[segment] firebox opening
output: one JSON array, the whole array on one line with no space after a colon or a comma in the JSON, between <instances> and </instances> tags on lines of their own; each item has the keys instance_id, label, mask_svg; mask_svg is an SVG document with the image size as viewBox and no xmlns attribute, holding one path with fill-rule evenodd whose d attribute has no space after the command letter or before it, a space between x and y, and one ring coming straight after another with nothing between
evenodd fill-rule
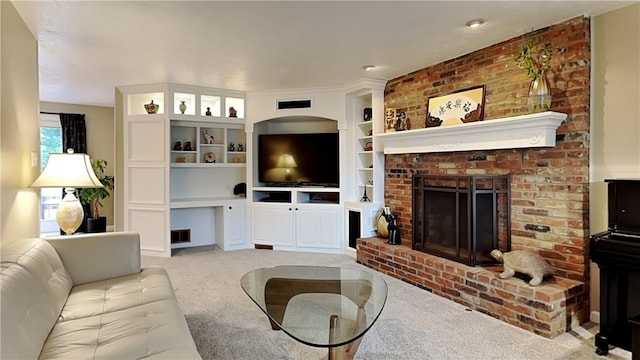
<instances>
[{"instance_id":1,"label":"firebox opening","mask_svg":"<svg viewBox=\"0 0 640 360\"><path fill-rule=\"evenodd\" d=\"M433 175L419 174L413 176L413 209L412 214L413 234L412 249L440 256L472 266L494 264L497 262L490 255L491 250L496 249L509 252L511 245L510 241L509 188L509 175L484 176Z\"/></svg>"}]
</instances>

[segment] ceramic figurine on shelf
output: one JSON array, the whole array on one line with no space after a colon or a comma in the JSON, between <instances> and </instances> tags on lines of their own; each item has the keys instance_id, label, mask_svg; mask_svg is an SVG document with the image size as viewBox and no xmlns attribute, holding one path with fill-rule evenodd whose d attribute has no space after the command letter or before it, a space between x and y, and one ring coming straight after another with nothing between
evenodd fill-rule
<instances>
[{"instance_id":1,"label":"ceramic figurine on shelf","mask_svg":"<svg viewBox=\"0 0 640 360\"><path fill-rule=\"evenodd\" d=\"M235 185L233 189L233 194L237 196L238 197L245 197L246 195L246 183L239 183Z\"/></svg>"},{"instance_id":2,"label":"ceramic figurine on shelf","mask_svg":"<svg viewBox=\"0 0 640 360\"><path fill-rule=\"evenodd\" d=\"M229 145L229 151L235 151L235 145L232 141Z\"/></svg>"},{"instance_id":3,"label":"ceramic figurine on shelf","mask_svg":"<svg viewBox=\"0 0 640 360\"><path fill-rule=\"evenodd\" d=\"M185 101L181 101L180 106L179 104L179 109L182 115L183 114L184 114L187 108L186 103L185 105Z\"/></svg>"},{"instance_id":4,"label":"ceramic figurine on shelf","mask_svg":"<svg viewBox=\"0 0 640 360\"><path fill-rule=\"evenodd\" d=\"M214 136L209 134L207 130L205 130L203 134L203 138L204 137L207 144L213 144L214 140Z\"/></svg>"},{"instance_id":5,"label":"ceramic figurine on shelf","mask_svg":"<svg viewBox=\"0 0 640 360\"><path fill-rule=\"evenodd\" d=\"M177 141L174 146L173 150L176 151L182 151L182 145L181 141Z\"/></svg>"},{"instance_id":6,"label":"ceramic figurine on shelf","mask_svg":"<svg viewBox=\"0 0 640 360\"><path fill-rule=\"evenodd\" d=\"M216 163L216 157L214 153L213 153L210 152L205 154L205 163Z\"/></svg>"},{"instance_id":7,"label":"ceramic figurine on shelf","mask_svg":"<svg viewBox=\"0 0 640 360\"><path fill-rule=\"evenodd\" d=\"M193 151L193 150L192 146L191 141L187 141L184 146L184 151Z\"/></svg>"},{"instance_id":8,"label":"ceramic figurine on shelf","mask_svg":"<svg viewBox=\"0 0 640 360\"><path fill-rule=\"evenodd\" d=\"M233 108L235 107L230 107L229 110L229 117L235 117L233 118L237 117L237 113L236 109Z\"/></svg>"},{"instance_id":9,"label":"ceramic figurine on shelf","mask_svg":"<svg viewBox=\"0 0 640 360\"><path fill-rule=\"evenodd\" d=\"M364 108L363 113L363 121L365 121L366 122L371 120L372 118L372 108Z\"/></svg>"},{"instance_id":10,"label":"ceramic figurine on shelf","mask_svg":"<svg viewBox=\"0 0 640 360\"><path fill-rule=\"evenodd\" d=\"M401 112L398 116L397 119L396 130L399 131L403 131L408 130L407 123L407 117L405 112Z\"/></svg>"},{"instance_id":11,"label":"ceramic figurine on shelf","mask_svg":"<svg viewBox=\"0 0 640 360\"><path fill-rule=\"evenodd\" d=\"M238 146L238 150L239 152L243 152L244 151L244 147L242 143L239 143Z\"/></svg>"},{"instance_id":12,"label":"ceramic figurine on shelf","mask_svg":"<svg viewBox=\"0 0 640 360\"><path fill-rule=\"evenodd\" d=\"M212 116L212 114L210 110L210 107L205 108L208 110L205 112L206 117L207 116Z\"/></svg>"},{"instance_id":13,"label":"ceramic figurine on shelf","mask_svg":"<svg viewBox=\"0 0 640 360\"><path fill-rule=\"evenodd\" d=\"M364 192L362 198L361 196L360 202L369 202L371 201L367 194L367 190L365 185L364 190Z\"/></svg>"}]
</instances>

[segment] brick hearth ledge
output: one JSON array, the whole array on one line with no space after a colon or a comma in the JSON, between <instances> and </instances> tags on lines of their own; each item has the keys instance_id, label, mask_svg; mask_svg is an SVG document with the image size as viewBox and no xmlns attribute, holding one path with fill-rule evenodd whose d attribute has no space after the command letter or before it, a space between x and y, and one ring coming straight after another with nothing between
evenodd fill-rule
<instances>
[{"instance_id":1,"label":"brick hearth ledge","mask_svg":"<svg viewBox=\"0 0 640 360\"><path fill-rule=\"evenodd\" d=\"M546 278L541 285L534 287L521 278L500 279L498 275L502 270L502 266L486 267L472 267L415 250L405 246L387 245L385 239L373 237L357 239L357 261L361 264L441 296L519 327L549 338L557 337L579 324L579 319L588 317L575 313L586 308L580 304L588 300L588 294L583 283L559 277Z\"/></svg>"}]
</instances>

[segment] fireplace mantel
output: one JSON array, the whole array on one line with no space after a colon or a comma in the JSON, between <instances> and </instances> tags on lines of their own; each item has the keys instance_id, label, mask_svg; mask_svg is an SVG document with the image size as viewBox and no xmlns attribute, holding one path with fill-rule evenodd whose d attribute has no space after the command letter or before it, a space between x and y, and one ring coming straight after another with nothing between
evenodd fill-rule
<instances>
[{"instance_id":1,"label":"fireplace mantel","mask_svg":"<svg viewBox=\"0 0 640 360\"><path fill-rule=\"evenodd\" d=\"M376 135L376 140L381 143L385 154L396 154L465 151L541 147L550 147L556 145L556 130L566 118L567 114L549 111L537 113L482 121L449 126L436 127L380 134Z\"/></svg>"}]
</instances>

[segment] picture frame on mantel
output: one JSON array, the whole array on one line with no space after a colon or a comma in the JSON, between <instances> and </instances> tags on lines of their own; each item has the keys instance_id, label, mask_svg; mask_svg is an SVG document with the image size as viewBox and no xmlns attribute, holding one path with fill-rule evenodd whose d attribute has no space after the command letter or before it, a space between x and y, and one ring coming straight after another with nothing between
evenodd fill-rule
<instances>
[{"instance_id":1,"label":"picture frame on mantel","mask_svg":"<svg viewBox=\"0 0 640 360\"><path fill-rule=\"evenodd\" d=\"M484 120L485 97L486 85L482 85L465 89L442 95L433 96L428 98L427 107L427 112L425 122L425 127L433 127L455 125Z\"/></svg>"}]
</instances>

